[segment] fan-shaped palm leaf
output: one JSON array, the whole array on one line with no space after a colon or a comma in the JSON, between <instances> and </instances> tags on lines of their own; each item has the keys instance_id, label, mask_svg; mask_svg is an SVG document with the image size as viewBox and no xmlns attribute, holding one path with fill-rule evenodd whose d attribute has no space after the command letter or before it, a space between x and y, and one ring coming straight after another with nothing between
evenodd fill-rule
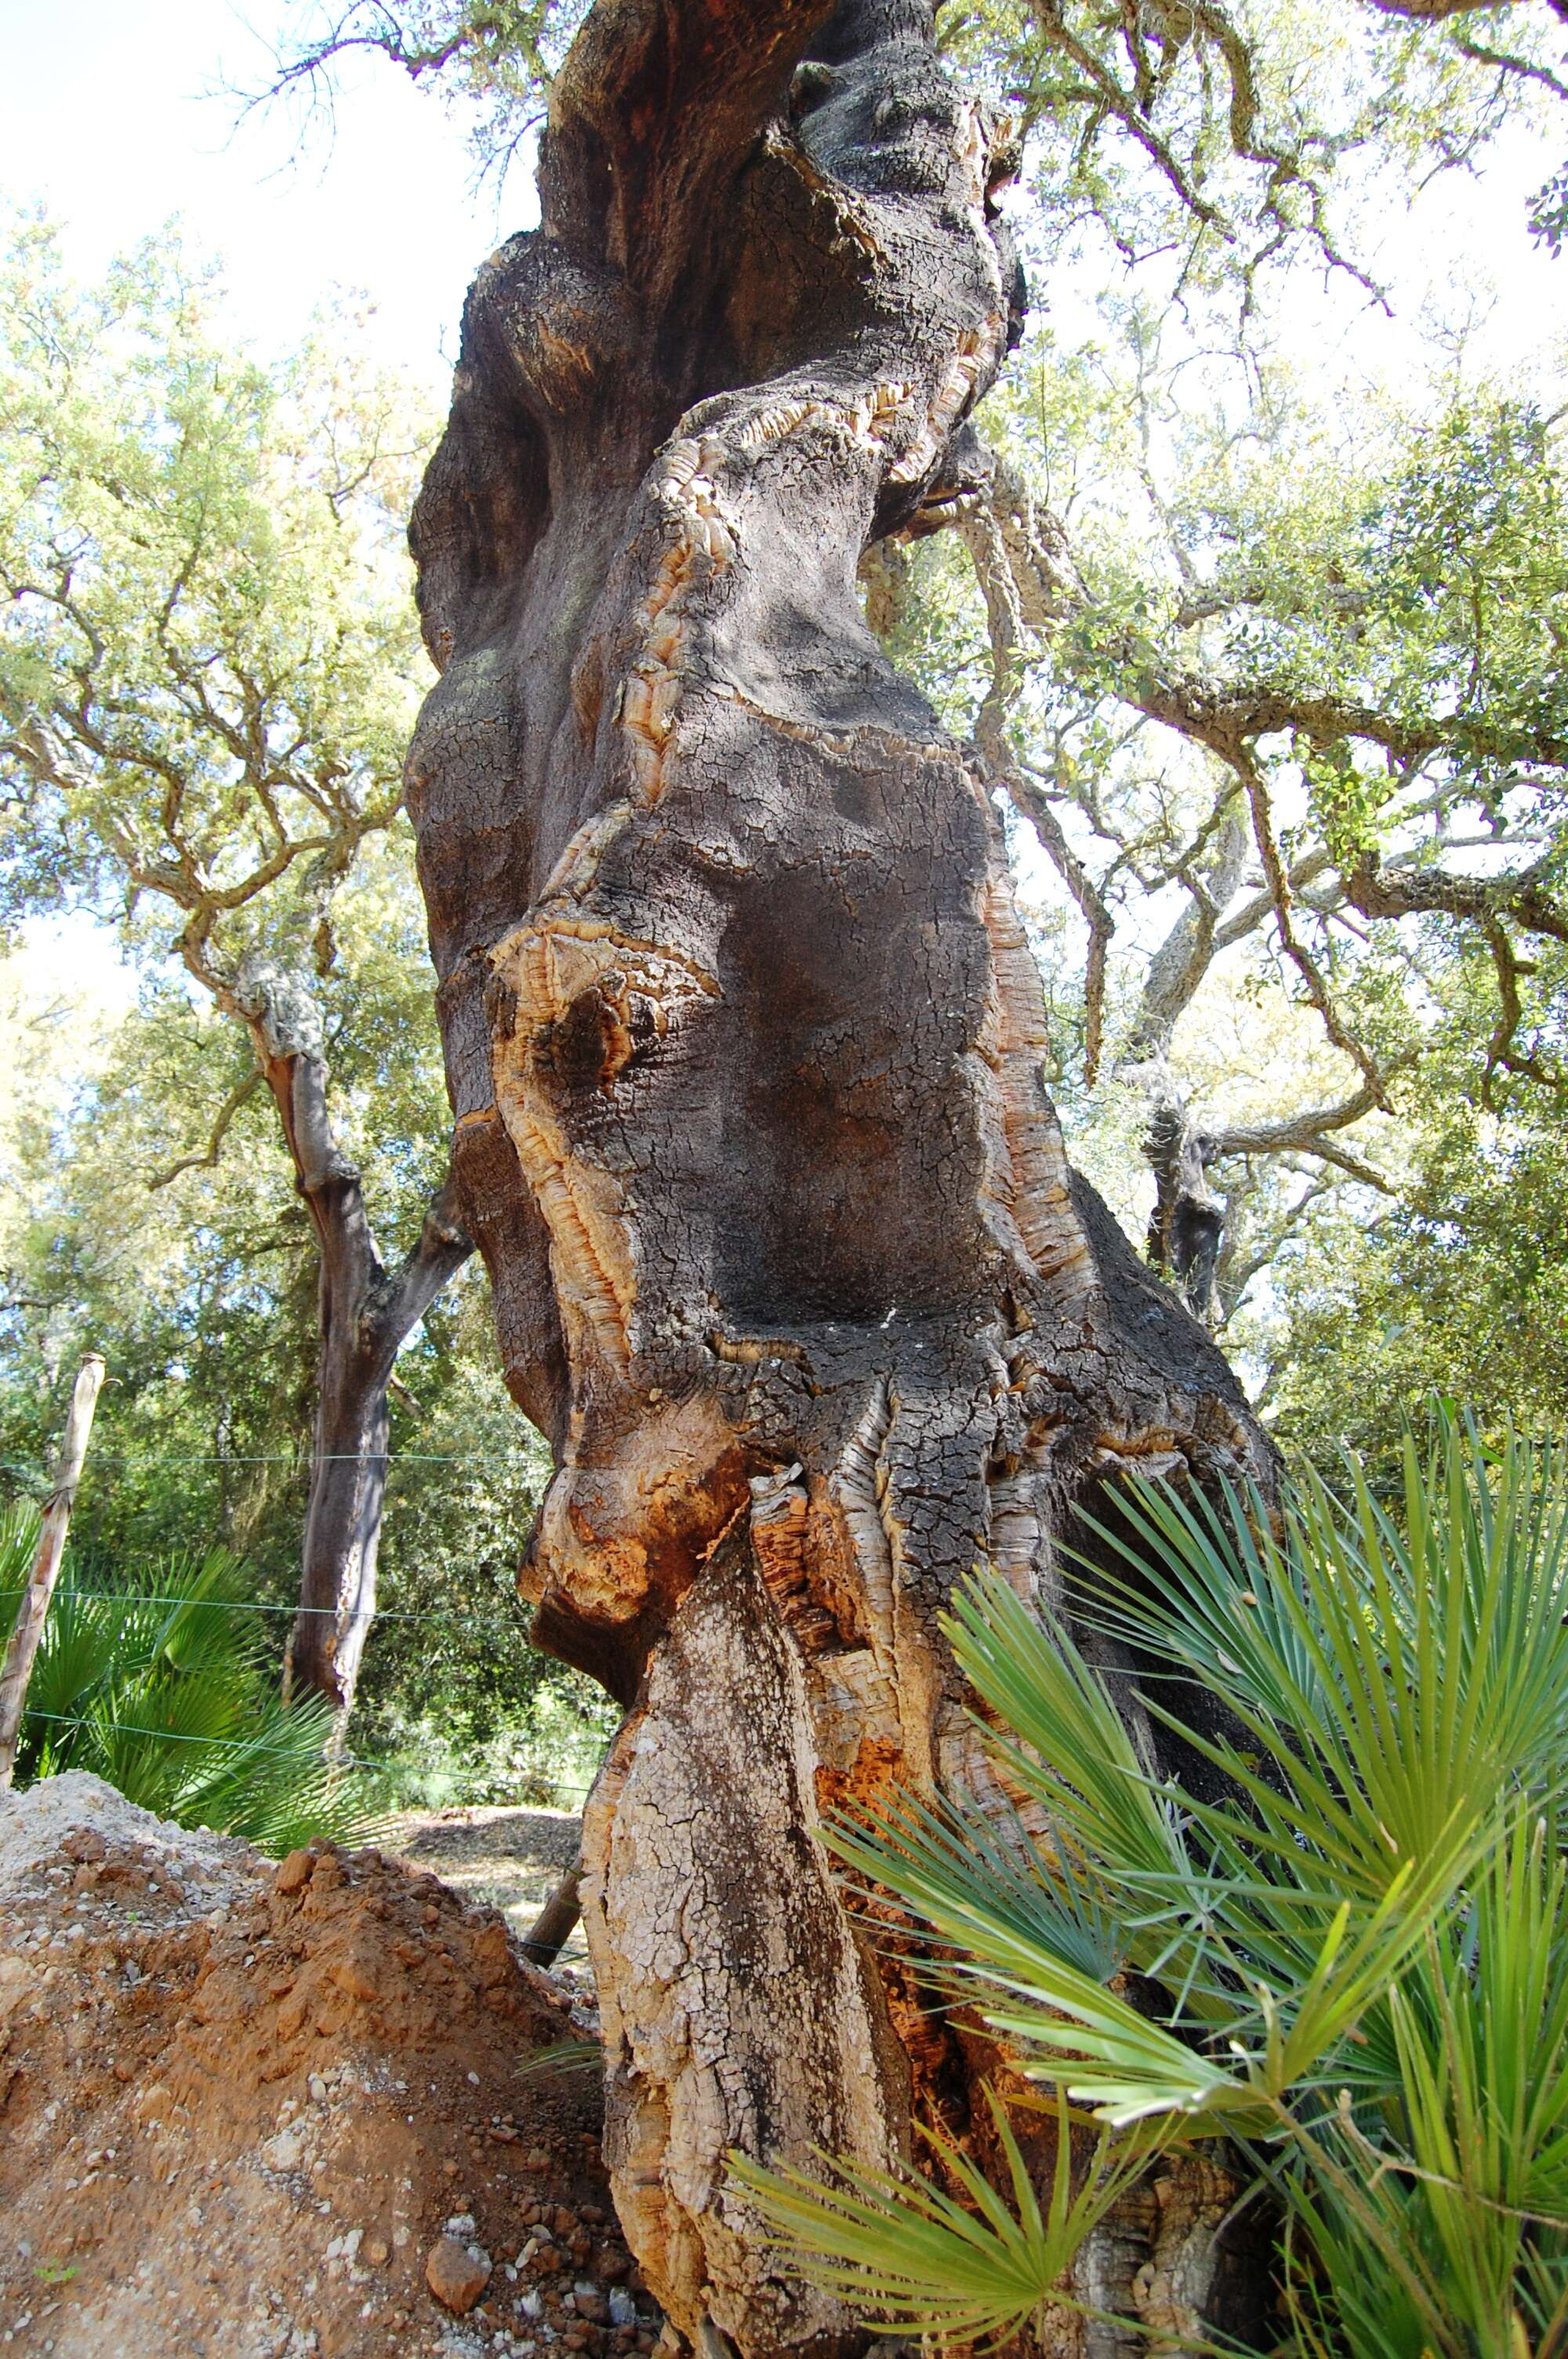
<instances>
[{"instance_id":1,"label":"fan-shaped palm leaf","mask_svg":"<svg viewBox=\"0 0 1568 2359\"><path fill-rule=\"evenodd\" d=\"M1085 2239L1125 2194L1150 2158L1148 2146L1115 2155L1103 2141L1086 2167L1075 2169L1069 2113L1061 2106L1049 2197L1044 2210L1022 2150L1000 2102L987 2092L1010 2183L1011 2201L997 2191L964 2150L937 2134L927 2139L957 2195L929 2180L866 2166L833 2163L823 2180L792 2169L773 2170L732 2154L731 2177L751 2198L781 2256L812 2282L870 2314L884 2332L994 2346L1019 2331L1049 2302L1084 2310L1062 2289L1062 2278Z\"/></svg>"},{"instance_id":2,"label":"fan-shaped palm leaf","mask_svg":"<svg viewBox=\"0 0 1568 2359\"><path fill-rule=\"evenodd\" d=\"M169 1559L128 1577L99 1565L85 1580L68 1563L58 1586L29 1687L23 1733L23 1775L36 1777L75 1767L97 1773L139 1805L168 1818L238 1833L274 1852L324 1833L346 1842L366 1839L378 1824L358 1777L328 1759L331 1715L314 1697L284 1704L272 1690L242 1563L220 1549L198 1561ZM27 1517L0 1520L0 1575L31 1547Z\"/></svg>"},{"instance_id":3,"label":"fan-shaped palm leaf","mask_svg":"<svg viewBox=\"0 0 1568 2359\"><path fill-rule=\"evenodd\" d=\"M1474 1429L1447 1419L1405 1453L1402 1496L1390 1506L1354 1470L1342 1494L1307 1481L1274 1523L1257 1496L1232 1491L1210 1502L1134 1483L1098 1535L1121 1571L1085 1568L1079 1610L1130 1653L1143 1705L1222 1773L1221 1790L1196 1797L1154 1777L1103 1673L983 1570L956 1600L948 1636L989 1712L977 1727L1002 1784L1044 1809L1048 1839L1032 1847L1019 1821L896 1794L827 1834L847 1868L893 1896L941 1943L934 1971L973 2003L1022 2071L1100 2114L1118 2168L1130 2168L1147 2129L1170 2143L1226 2131L1246 2142L1284 2207L1293 2351L1318 2359L1564 2359L1568 2345L1568 1496L1561 1454L1482 1445ZM954 2338L1010 2332L1044 2299L1032 2213L1009 2143L1011 2203L945 2155L942 2184L851 2171L832 2184L741 2172L801 2269L898 2326ZM1185 1723L1158 1666L1215 1699L1203 1732Z\"/></svg>"}]
</instances>

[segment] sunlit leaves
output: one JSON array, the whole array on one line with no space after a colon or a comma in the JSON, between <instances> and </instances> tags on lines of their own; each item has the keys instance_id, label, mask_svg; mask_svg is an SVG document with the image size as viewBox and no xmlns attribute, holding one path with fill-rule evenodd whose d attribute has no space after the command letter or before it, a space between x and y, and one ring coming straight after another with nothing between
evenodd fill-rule
<instances>
[{"instance_id":1,"label":"sunlit leaves","mask_svg":"<svg viewBox=\"0 0 1568 2359\"><path fill-rule=\"evenodd\" d=\"M1339 1493L1311 1483L1276 1514L1253 1493L1202 1502L1156 1483L1126 1485L1083 1571L1076 1607L1126 1666L1114 1703L1102 1673L987 1571L962 1592L948 1635L987 1711L979 1726L1002 1786L1028 1797L1033 1818L897 1795L828 1830L830 1844L875 1896L867 1922L885 1929L890 1900L930 1930L933 1986L979 2013L1012 2068L1097 2115L1107 2141L1089 2169L1044 2170L1065 2241L1043 2237L1040 2194L1009 2139L1005 2193L944 2148L932 2178L738 2170L795 2267L889 2322L945 2340L1006 2332L1073 2282L1061 2274L1092 2218L1076 2209L1146 2151L1226 2133L1248 2147L1282 2209L1292 2353L1384 2359L1474 2359L1478 2351L1555 2354L1568 2319L1568 1896L1562 1842L1568 1782L1568 1487L1561 1461L1447 1419L1406 1451L1400 1499L1378 1497L1357 1468ZM1152 1774L1130 1735L1141 1709L1173 1726L1222 1775L1205 1796Z\"/></svg>"},{"instance_id":2,"label":"sunlit leaves","mask_svg":"<svg viewBox=\"0 0 1568 2359\"><path fill-rule=\"evenodd\" d=\"M1445 1430L1428 1458L1407 1435L1398 1509L1374 1496L1358 1467L1338 1495L1314 1475L1303 1475L1276 1539L1261 1500L1229 1496L1223 1510L1155 1488L1131 1491L1124 1506L1127 1532L1100 1534L1127 1567L1120 1582L1087 1571L1092 1617L1140 1648L1220 1690L1247 1734L1232 1744L1195 1739L1238 1778L1249 1776L1236 1747L1249 1743L1271 1760L1279 1798L1261 1777L1253 1788L1259 1838L1284 1846L1301 1841L1295 1804L1310 1795L1312 1835L1341 1875L1365 1876L1379 1892L1397 1867L1442 1856L1462 1819L1482 1820L1510 1779L1550 1789L1568 1773L1568 1495L1554 1451L1512 1443L1497 1463L1478 1435Z\"/></svg>"},{"instance_id":3,"label":"sunlit leaves","mask_svg":"<svg viewBox=\"0 0 1568 2359\"><path fill-rule=\"evenodd\" d=\"M1114 10L1071 0L1044 8L1019 0L987 0L946 11L944 40L959 65L1003 92L1031 131L1031 191L1045 237L1061 240L1091 217L1115 253L1130 261L1167 255L1183 288L1229 281L1238 294L1294 266L1366 268L1371 197L1388 168L1421 176L1470 163L1505 124L1549 105L1541 69L1562 71L1562 41L1545 9L1510 9L1505 38L1487 9L1489 40L1469 38L1465 22L1412 8L1403 22L1396 11L1351 0L1244 0L1223 6L1156 0Z\"/></svg>"},{"instance_id":4,"label":"sunlit leaves","mask_svg":"<svg viewBox=\"0 0 1568 2359\"><path fill-rule=\"evenodd\" d=\"M962 2147L937 2134L930 2139L935 2161L956 2193L931 2178L835 2161L820 2178L795 2169L764 2170L740 2155L730 2158L734 2180L750 2196L783 2257L892 2332L929 2332L938 2320L941 2337L990 2347L1004 2342L1046 2305L1063 2299L1062 2277L1085 2239L1127 2191L1147 2160L1147 2147L1116 2157L1103 2139L1086 2164L1075 2164L1067 2109L1059 2109L1054 2162L1044 2206L1008 2116L993 2096L990 2110L1009 2187L1001 2196Z\"/></svg>"},{"instance_id":5,"label":"sunlit leaves","mask_svg":"<svg viewBox=\"0 0 1568 2359\"><path fill-rule=\"evenodd\" d=\"M138 938L158 944L211 902L221 964L279 930L286 901L310 906L341 876L365 829L384 824L399 799L402 754L423 676L401 535L428 429L400 386L357 361L355 320L345 311L278 367L266 368L233 337L215 279L167 238L120 265L94 289L71 285L49 227L20 226L0 273L0 760L9 814L2 883L7 912L127 902Z\"/></svg>"}]
</instances>

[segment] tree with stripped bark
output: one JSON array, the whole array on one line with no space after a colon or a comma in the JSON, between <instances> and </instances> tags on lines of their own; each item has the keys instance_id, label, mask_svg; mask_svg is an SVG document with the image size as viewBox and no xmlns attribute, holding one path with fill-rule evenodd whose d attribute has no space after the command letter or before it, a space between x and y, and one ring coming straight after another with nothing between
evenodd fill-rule
<instances>
[{"instance_id":1,"label":"tree with stripped bark","mask_svg":"<svg viewBox=\"0 0 1568 2359\"><path fill-rule=\"evenodd\" d=\"M409 796L438 968L462 1218L490 1266L509 1382L557 1454L527 1567L539 1640L599 1676L629 1715L588 1809L582 1898L607 2030L610 2163L625 2228L679 2332L758 2352L853 2345L860 2331L842 2309L779 2277L724 2170L726 2152L896 2154L914 2118L960 2118L983 2149L985 2049L922 2007L905 1972L866 1952L811 1832L823 1804L885 1784L993 1794L939 1618L954 1585L982 1555L1048 1611L1071 1506L1130 1462L1268 1476L1269 1454L1222 1360L1068 1167L1039 1071L1048 1043L989 782L889 659L861 614L856 575L866 547L940 514L973 459L965 423L1020 331L1024 289L996 197L1018 161L1009 124L943 71L923 0L788 1L744 13L596 7L555 83L541 168L542 228L504 244L470 293L452 415L413 519L427 640L441 670L410 754ZM1206 2234L1196 2185L1174 2175L1163 2226L1142 2197L1090 2243L1080 2267L1108 2304L1127 2299L1151 2238ZM1231 2299L1217 2254L1213 2308Z\"/></svg>"},{"instance_id":2,"label":"tree with stripped bark","mask_svg":"<svg viewBox=\"0 0 1568 2359\"><path fill-rule=\"evenodd\" d=\"M1340 320L1368 300L1388 309L1372 261L1379 219L1419 180L1476 163L1499 131L1535 122L1555 137L1567 71L1561 10L1549 0L1477 5L1271 0L1271 5L1011 6L939 11L939 43L949 61L1004 94L1027 138L1012 222L1047 317L1011 366L945 504L870 550L862 573L869 618L1003 792L1054 876L1054 907L1027 913L1048 968L1064 1117L1152 1259L1215 1331L1251 1343L1279 1256L1342 1215L1374 1222L1416 1181L1407 1148L1426 1062L1451 1071L1454 1026L1428 1011L1466 1003L1474 1088L1498 1108L1537 1087L1555 1093L1556 816L1563 736L1552 684L1563 564L1556 378L1524 384L1438 346L1380 402L1356 384L1303 392L1279 349L1282 302L1322 270L1340 289ZM279 67L278 88L322 90L343 49L375 49L465 109L481 164L503 169L542 108L578 8L375 1L318 13ZM1105 288L1095 334L1049 325L1054 296ZM1466 977L1477 955L1496 978L1485 1013ZM1061 943L1063 908L1082 929L1076 955Z\"/></svg>"},{"instance_id":3,"label":"tree with stripped bark","mask_svg":"<svg viewBox=\"0 0 1568 2359\"><path fill-rule=\"evenodd\" d=\"M275 378L227 342L211 287L174 252L137 257L92 294L70 287L47 228L22 228L0 289L0 577L9 605L0 630L0 792L5 797L5 904L12 915L81 907L114 916L132 951L152 963L174 960L243 1036L242 1068L196 1148L153 1181L219 1156L238 1112L257 1091L270 1096L315 1234L319 1272L316 1418L292 1677L347 1713L373 1610L388 1444L388 1388L397 1352L470 1250L448 1178L427 1198L413 1245L398 1260L384 1260L332 1100L330 1027L342 1020L338 897L368 848L385 865L402 807L400 745L417 690L420 659L394 534L421 439L398 389L338 356L325 333Z\"/></svg>"},{"instance_id":4,"label":"tree with stripped bark","mask_svg":"<svg viewBox=\"0 0 1568 2359\"><path fill-rule=\"evenodd\" d=\"M1155 1281L1068 1160L1039 1075L1051 1049L1001 837L1008 745L945 729L867 619L860 580L887 549L958 522L1005 567L1003 621L1066 609L1086 662L1111 667L1232 773L1213 840L1186 862L1200 915L1238 827L1262 865L1265 906L1310 998L1317 961L1291 918L1290 871L1248 747L1293 718L1260 702L1217 712L1140 637L1108 637L969 422L1022 332L1025 288L1000 196L1020 162L1015 128L947 71L926 0L767 0L746 10L598 0L553 79L540 163L541 223L490 257L470 292L450 419L413 519L427 640L442 674L415 736L408 786L438 970L462 1214L491 1270L508 1382L557 1454L525 1572L540 1641L598 1676L628 1713L587 1812L581 1895L606 2027L610 2161L624 2227L676 2331L707 2353L854 2349L861 2329L838 2300L780 2272L725 2157L798 2160L820 2146L875 2169L906 2150L913 2124L943 2125L993 2167L997 2135L979 2094L997 2051L925 2005L896 1945L869 1951L812 1837L822 1809L898 1789L1006 1810L942 1626L953 1588L981 1558L1043 1614L1065 1614L1059 1552L1076 1510L1131 1463L1195 1479L1271 1474L1270 1451L1201 1323ZM1190 2326L1261 2332L1262 2267L1218 2229L1233 2190L1211 2158L1166 2170L1109 2210L1074 2264L1074 2298L1126 2323L1050 2322L1052 2349L1131 2351L1179 2283ZM1255 192L1243 302L1269 257L1271 201L1322 256L1335 241L1312 191L1333 155L1316 147L1288 198L1234 84L1227 116ZM1346 864L1380 919L1437 889L1370 855ZM1074 100L1141 147L1159 91L1106 106ZM1175 203L1222 243L1217 210L1155 160ZM1141 1759L1173 1757L1120 1679ZM1313 1003L1352 1040L1326 985Z\"/></svg>"}]
</instances>

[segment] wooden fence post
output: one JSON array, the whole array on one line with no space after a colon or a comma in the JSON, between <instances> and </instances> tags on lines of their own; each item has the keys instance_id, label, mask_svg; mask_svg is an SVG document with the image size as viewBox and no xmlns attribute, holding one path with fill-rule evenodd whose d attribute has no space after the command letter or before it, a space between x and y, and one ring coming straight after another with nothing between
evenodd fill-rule
<instances>
[{"instance_id":1,"label":"wooden fence post","mask_svg":"<svg viewBox=\"0 0 1568 2359\"><path fill-rule=\"evenodd\" d=\"M10 1788L18 1747L27 1691L59 1571L105 1365L101 1355L85 1354L77 1375L51 1493L45 1508L35 1558L0 1672L0 1792Z\"/></svg>"}]
</instances>

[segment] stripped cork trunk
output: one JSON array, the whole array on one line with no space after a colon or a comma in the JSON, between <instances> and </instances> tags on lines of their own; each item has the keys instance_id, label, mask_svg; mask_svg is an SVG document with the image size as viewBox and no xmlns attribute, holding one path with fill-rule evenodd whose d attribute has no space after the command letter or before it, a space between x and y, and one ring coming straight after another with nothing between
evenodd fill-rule
<instances>
[{"instance_id":1,"label":"stripped cork trunk","mask_svg":"<svg viewBox=\"0 0 1568 2359\"><path fill-rule=\"evenodd\" d=\"M856 583L868 548L939 525L963 461L969 415L1021 330L1022 285L994 199L1017 160L1009 125L943 71L925 0L598 0L556 85L539 171L543 224L492 255L470 291L451 416L413 525L427 637L440 669L410 758L410 796L438 968L464 1223L489 1264L508 1381L557 1456L526 1568L540 1642L601 1680L628 1712L587 1811L582 1895L608 2056L609 2158L624 2228L676 2332L704 2354L838 2353L865 2341L847 2310L784 2274L723 2172L728 2150L800 2160L817 2146L876 2161L907 2151L911 2117L936 2114L984 2148L977 2082L995 2056L922 2007L905 1969L865 1946L813 1832L823 1808L895 1778L918 1790L993 1791L938 1617L979 1560L1056 1611L1060 1544L1076 1500L1126 1463L1263 1471L1267 1453L1225 1363L1068 1166L1046 1093L1042 998L983 780L867 626ZM1082 2286L1145 2331L1047 2321L1044 2348L1109 2354L1220 2309L1219 2179L1164 2178L1083 2257Z\"/></svg>"}]
</instances>

